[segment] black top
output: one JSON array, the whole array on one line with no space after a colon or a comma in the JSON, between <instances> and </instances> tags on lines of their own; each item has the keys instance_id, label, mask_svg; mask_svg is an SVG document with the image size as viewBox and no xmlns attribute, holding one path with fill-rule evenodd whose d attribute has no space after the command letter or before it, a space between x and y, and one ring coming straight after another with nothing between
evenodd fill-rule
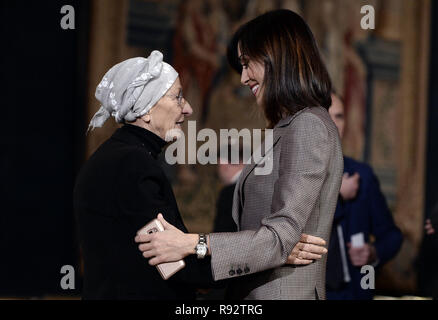
<instances>
[{"instance_id":1,"label":"black top","mask_svg":"<svg viewBox=\"0 0 438 320\"><path fill-rule=\"evenodd\" d=\"M153 219L161 212L166 220L184 232L187 232L179 212L171 186L157 160L157 156L166 143L161 138L149 131L133 125L126 125L116 131L111 138L104 142L85 164L78 175L74 191L74 205L79 227L79 235L82 251L84 267L83 299L194 299L196 287L207 287L213 284L209 257L199 261L194 254L185 258L186 267L168 280L163 280L156 269L148 264L148 260L143 257L134 240L137 231Z\"/></svg>"}]
</instances>

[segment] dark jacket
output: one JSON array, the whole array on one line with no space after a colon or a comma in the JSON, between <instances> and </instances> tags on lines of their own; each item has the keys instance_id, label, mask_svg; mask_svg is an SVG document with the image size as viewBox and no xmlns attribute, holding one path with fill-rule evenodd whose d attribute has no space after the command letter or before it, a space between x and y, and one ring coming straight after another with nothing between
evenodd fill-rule
<instances>
[{"instance_id":1,"label":"dark jacket","mask_svg":"<svg viewBox=\"0 0 438 320\"><path fill-rule=\"evenodd\" d=\"M220 192L216 205L216 215L214 225L214 232L237 232L237 227L233 219L232 214L232 210L234 191L237 183L233 183L224 187Z\"/></svg>"},{"instance_id":2,"label":"dark jacket","mask_svg":"<svg viewBox=\"0 0 438 320\"><path fill-rule=\"evenodd\" d=\"M338 201L334 219L334 229L339 223L342 227L343 236L345 243L350 242L351 236L360 232L364 233L365 242L369 243L372 236L375 240L374 244L378 259L377 269L395 256L399 250L401 246L403 238L399 229L394 223L392 216L385 199L380 189L378 180L373 171L367 164L361 163L344 156L344 171L352 175L357 172L360 176L360 186L357 195L353 200L347 201ZM345 245L345 249L350 277L351 281L343 285L341 289L334 291L327 288L327 299L352 299L357 300L368 299L372 299L374 292L372 289L362 289L360 283L362 278L365 274L360 273L361 267L353 266L349 257L347 245ZM328 260L331 260L331 250L328 251Z\"/></svg>"},{"instance_id":3,"label":"dark jacket","mask_svg":"<svg viewBox=\"0 0 438 320\"><path fill-rule=\"evenodd\" d=\"M165 144L164 140L145 129L131 125L126 125L116 131L111 138L104 142L85 164L78 175L74 192L74 204L79 226L79 234L83 257L84 271L83 299L195 299L195 287L206 287L213 283L209 258L198 261L194 255L185 258L186 267L166 281L161 278L155 267L149 265L134 241L137 231L153 219L161 212L166 220L184 232L188 232L181 218L171 186L157 160L158 155Z\"/></svg>"}]
</instances>

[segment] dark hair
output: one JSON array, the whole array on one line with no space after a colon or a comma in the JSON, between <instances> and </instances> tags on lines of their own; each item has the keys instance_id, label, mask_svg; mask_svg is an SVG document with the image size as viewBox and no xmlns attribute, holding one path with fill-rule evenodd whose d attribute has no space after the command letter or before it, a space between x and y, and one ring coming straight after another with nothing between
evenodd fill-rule
<instances>
[{"instance_id":1,"label":"dark hair","mask_svg":"<svg viewBox=\"0 0 438 320\"><path fill-rule=\"evenodd\" d=\"M332 88L330 78L321 57L313 35L309 27L299 15L289 10L281 9L268 12L244 24L237 30L228 46L227 55L230 64L237 72L242 73L242 67L236 50L240 46L241 53L256 61L264 63L265 68L264 83L263 111L268 121L268 126L272 128L282 117L286 113L292 115L306 107L321 106L328 109L331 104L331 92Z\"/></svg>"}]
</instances>

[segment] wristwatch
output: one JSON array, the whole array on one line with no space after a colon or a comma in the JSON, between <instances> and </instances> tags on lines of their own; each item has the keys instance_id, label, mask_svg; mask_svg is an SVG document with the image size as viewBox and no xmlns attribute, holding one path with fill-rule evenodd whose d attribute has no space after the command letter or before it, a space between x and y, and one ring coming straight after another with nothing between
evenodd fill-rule
<instances>
[{"instance_id":1,"label":"wristwatch","mask_svg":"<svg viewBox=\"0 0 438 320\"><path fill-rule=\"evenodd\" d=\"M204 259L207 253L207 242L206 235L204 234L199 234L199 239L198 243L195 248L198 260L199 259Z\"/></svg>"}]
</instances>

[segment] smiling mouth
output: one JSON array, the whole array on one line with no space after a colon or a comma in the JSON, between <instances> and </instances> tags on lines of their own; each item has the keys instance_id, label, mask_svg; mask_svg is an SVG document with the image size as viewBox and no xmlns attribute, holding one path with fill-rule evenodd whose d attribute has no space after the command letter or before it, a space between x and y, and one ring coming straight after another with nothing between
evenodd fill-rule
<instances>
[{"instance_id":1,"label":"smiling mouth","mask_svg":"<svg viewBox=\"0 0 438 320\"><path fill-rule=\"evenodd\" d=\"M253 86L252 85L251 90L255 96L256 96L260 86L258 84Z\"/></svg>"},{"instance_id":2,"label":"smiling mouth","mask_svg":"<svg viewBox=\"0 0 438 320\"><path fill-rule=\"evenodd\" d=\"M175 123L180 125L184 123L184 119L183 121L182 121L177 122Z\"/></svg>"}]
</instances>

